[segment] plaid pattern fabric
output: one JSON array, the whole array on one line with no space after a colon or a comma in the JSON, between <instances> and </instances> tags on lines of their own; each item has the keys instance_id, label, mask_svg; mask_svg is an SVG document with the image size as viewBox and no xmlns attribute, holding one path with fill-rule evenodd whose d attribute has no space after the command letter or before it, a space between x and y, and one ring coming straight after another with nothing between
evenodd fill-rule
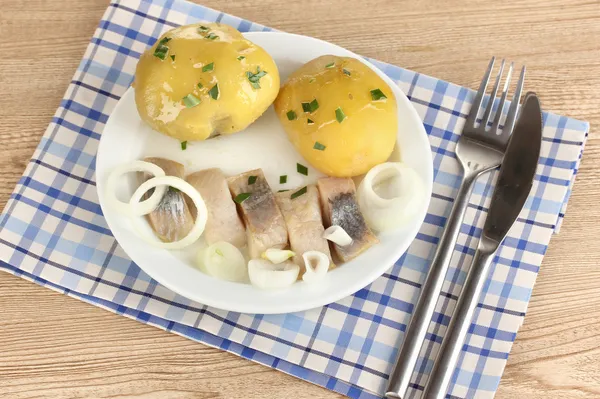
<instances>
[{"instance_id":1,"label":"plaid pattern fabric","mask_svg":"<svg viewBox=\"0 0 600 399\"><path fill-rule=\"evenodd\" d=\"M180 0L120 0L110 4L57 111L0 218L0 268L37 283L123 315L248 358L354 398L380 398L404 332L458 186L458 165L453 152L473 96L471 90L380 62L372 61L402 87L416 108L429 135L435 169L433 196L427 217L414 243L389 271L371 285L349 297L325 307L299 313L269 316L241 314L206 307L173 293L150 278L129 259L109 232L97 200L94 171L98 140L111 111L132 80L137 58L161 33L175 26L202 20L223 22L244 31L269 30L263 26ZM545 112L542 153L532 193L520 217L499 251L478 308L449 390L452 398L488 398L494 395L518 328L522 323L535 279L550 239L561 220L586 139L588 124ZM418 399L465 277L465 269L473 255L490 200L495 172L478 180L444 287L413 382L410 397Z\"/></svg>"}]
</instances>

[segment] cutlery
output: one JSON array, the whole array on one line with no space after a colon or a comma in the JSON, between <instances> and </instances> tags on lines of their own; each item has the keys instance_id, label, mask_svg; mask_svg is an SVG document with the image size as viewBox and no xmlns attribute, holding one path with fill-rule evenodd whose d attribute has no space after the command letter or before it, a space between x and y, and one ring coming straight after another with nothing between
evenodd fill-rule
<instances>
[{"instance_id":1,"label":"cutlery","mask_svg":"<svg viewBox=\"0 0 600 399\"><path fill-rule=\"evenodd\" d=\"M469 200L476 179L483 174L499 166L502 161L516 118L525 76L525 66L522 69L503 128L500 131L500 121L504 108L513 67L511 62L491 128L488 130L488 124L505 65L503 59L494 86L480 124L476 126L478 112L481 107L496 58L492 58L476 94L455 151L459 162L461 183L444 231L441 237L426 279L422 286L420 296L408 325L396 364L390 376L386 397L404 399L422 346L446 275Z\"/></svg>"},{"instance_id":2,"label":"cutlery","mask_svg":"<svg viewBox=\"0 0 600 399\"><path fill-rule=\"evenodd\" d=\"M480 241L455 309L435 362L423 395L424 399L444 399L460 353L470 325L493 259L501 243L516 220L531 190L539 158L542 135L542 113L539 100L534 93L527 93L517 122L503 160L498 179L492 198Z\"/></svg>"}]
</instances>

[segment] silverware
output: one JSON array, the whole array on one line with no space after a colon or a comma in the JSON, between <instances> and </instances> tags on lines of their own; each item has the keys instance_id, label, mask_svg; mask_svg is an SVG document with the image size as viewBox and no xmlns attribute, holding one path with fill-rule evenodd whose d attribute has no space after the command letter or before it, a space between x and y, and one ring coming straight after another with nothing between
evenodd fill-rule
<instances>
[{"instance_id":1,"label":"silverware","mask_svg":"<svg viewBox=\"0 0 600 399\"><path fill-rule=\"evenodd\" d=\"M516 125L504 157L480 241L454 312L444 338L422 397L426 399L444 399L477 304L481 294L493 259L501 243L517 218L524 205L532 186L539 158L542 135L542 114L539 100L534 93L527 93Z\"/></svg>"},{"instance_id":2,"label":"silverware","mask_svg":"<svg viewBox=\"0 0 600 399\"><path fill-rule=\"evenodd\" d=\"M515 92L502 131L499 128L513 67L511 62L491 129L487 129L493 106L506 62L502 61L488 104L480 124L476 127L477 116L482 104L488 83L494 66L495 58L492 58L480 85L456 148L456 154L461 166L461 184L445 228L440 240L426 279L422 286L420 296L404 336L404 340L395 366L390 376L386 397L404 399L430 322L442 287L474 184L479 176L499 166L501 162L515 122L525 76L525 67L522 68Z\"/></svg>"}]
</instances>

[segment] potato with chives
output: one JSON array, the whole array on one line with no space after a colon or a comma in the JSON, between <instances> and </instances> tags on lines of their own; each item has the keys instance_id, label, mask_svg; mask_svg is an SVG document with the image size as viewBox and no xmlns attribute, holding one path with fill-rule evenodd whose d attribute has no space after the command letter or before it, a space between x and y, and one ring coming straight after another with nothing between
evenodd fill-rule
<instances>
[{"instance_id":1,"label":"potato with chives","mask_svg":"<svg viewBox=\"0 0 600 399\"><path fill-rule=\"evenodd\" d=\"M341 177L351 177L364 174L374 166L386 161L393 151L396 141L398 127L396 99L390 88L374 71L357 59L327 55L317 58L307 63L291 74L282 87L274 104L275 110L291 141L299 152L313 167L330 176Z\"/></svg>"},{"instance_id":2,"label":"potato with chives","mask_svg":"<svg viewBox=\"0 0 600 399\"><path fill-rule=\"evenodd\" d=\"M278 93L280 83L277 65L266 51L243 37L241 33L232 27L218 23L197 23L176 28L167 32L150 48L142 55L137 65L134 83L136 105L141 118L155 130L182 141L200 141L219 134L229 134L241 131L257 119L268 108Z\"/></svg>"}]
</instances>

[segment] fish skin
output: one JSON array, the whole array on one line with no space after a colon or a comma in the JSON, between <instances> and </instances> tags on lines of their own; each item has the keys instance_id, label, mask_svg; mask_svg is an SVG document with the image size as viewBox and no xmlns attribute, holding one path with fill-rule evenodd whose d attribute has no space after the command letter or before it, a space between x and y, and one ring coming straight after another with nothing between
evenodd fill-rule
<instances>
[{"instance_id":1,"label":"fish skin","mask_svg":"<svg viewBox=\"0 0 600 399\"><path fill-rule=\"evenodd\" d=\"M228 178L228 184L233 198L243 193L251 193L250 197L241 203L237 205L246 226L247 241L250 259L258 259L264 251L270 248L284 249L288 243L288 231L283 216L276 203L274 195L261 169L256 169ZM254 184L248 184L249 176L257 176Z\"/></svg>"},{"instance_id":2,"label":"fish skin","mask_svg":"<svg viewBox=\"0 0 600 399\"><path fill-rule=\"evenodd\" d=\"M334 265L331 256L328 241L323 237L324 229L318 191L315 185L308 185L306 194L293 199L290 198L294 191L280 192L274 195L285 220L288 232L291 250L295 253L294 262L301 267L300 277L306 269L302 255L307 251L318 251L327 255L330 260L330 270Z\"/></svg>"},{"instance_id":3,"label":"fish skin","mask_svg":"<svg viewBox=\"0 0 600 399\"><path fill-rule=\"evenodd\" d=\"M194 223L194 219L186 202L184 194L178 191L168 189L155 210L145 216L152 229L160 240L164 242L174 242L183 239L192 230ZM160 167L164 171L166 176L173 176L184 179L184 165L167 159L155 157L148 157L143 160L152 163ZM154 176L146 173L140 173L142 183ZM151 189L143 198L146 199L151 193Z\"/></svg>"},{"instance_id":4,"label":"fish skin","mask_svg":"<svg viewBox=\"0 0 600 399\"><path fill-rule=\"evenodd\" d=\"M246 233L244 225L237 212L236 205L231 196L225 175L217 168L212 168L192 173L186 177L186 181L192 185L201 195L207 207L208 213L207 221L204 232L204 238L208 245L223 241L230 243L238 248L243 248L246 244ZM192 202L188 200L188 205L194 216L196 215L196 209Z\"/></svg>"},{"instance_id":5,"label":"fish skin","mask_svg":"<svg viewBox=\"0 0 600 399\"><path fill-rule=\"evenodd\" d=\"M340 246L334 243L332 245L334 252L341 261L346 262L356 257L375 244L379 243L378 239L368 227L360 210L356 197L356 190L354 182L351 178L344 178L327 177L317 180L317 186L319 191L325 226L328 227L335 225L342 227L350 236L353 240L351 244L347 246Z\"/></svg>"}]
</instances>

